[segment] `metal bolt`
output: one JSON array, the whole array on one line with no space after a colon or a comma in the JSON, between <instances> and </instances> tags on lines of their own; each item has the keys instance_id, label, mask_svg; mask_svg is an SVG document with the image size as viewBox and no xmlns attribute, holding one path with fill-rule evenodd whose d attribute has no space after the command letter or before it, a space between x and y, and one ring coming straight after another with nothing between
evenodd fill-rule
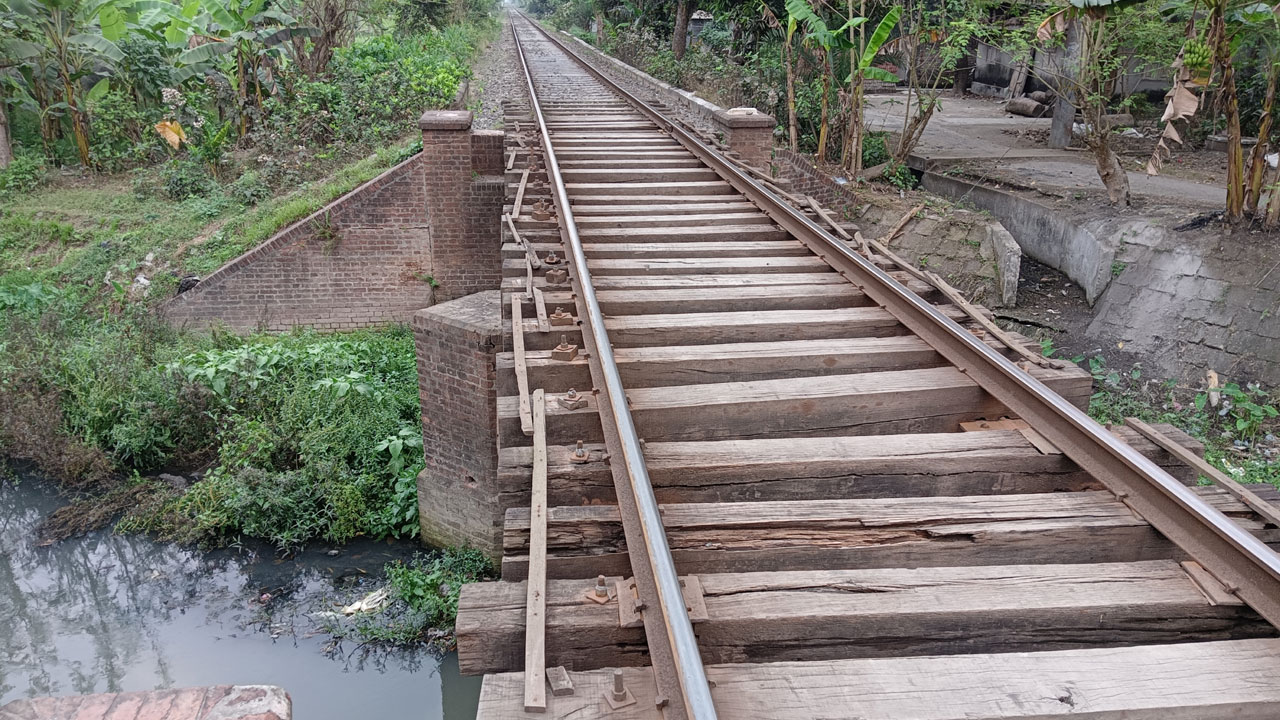
<instances>
[{"instance_id":1,"label":"metal bolt","mask_svg":"<svg viewBox=\"0 0 1280 720\"><path fill-rule=\"evenodd\" d=\"M566 394L568 398L573 399L577 399L578 395L577 391L573 388L569 388Z\"/></svg>"},{"instance_id":2,"label":"metal bolt","mask_svg":"<svg viewBox=\"0 0 1280 720\"><path fill-rule=\"evenodd\" d=\"M608 597L608 590L606 584L606 579L604 575L598 575L594 592L597 597Z\"/></svg>"},{"instance_id":3,"label":"metal bolt","mask_svg":"<svg viewBox=\"0 0 1280 720\"><path fill-rule=\"evenodd\" d=\"M612 696L615 701L620 702L627 700L627 691L624 682L624 675L622 669L615 669L613 675L613 683Z\"/></svg>"},{"instance_id":4,"label":"metal bolt","mask_svg":"<svg viewBox=\"0 0 1280 720\"><path fill-rule=\"evenodd\" d=\"M576 443L576 447L573 454L574 458L582 459L587 457L587 453L584 448L584 444L582 440L578 440Z\"/></svg>"}]
</instances>

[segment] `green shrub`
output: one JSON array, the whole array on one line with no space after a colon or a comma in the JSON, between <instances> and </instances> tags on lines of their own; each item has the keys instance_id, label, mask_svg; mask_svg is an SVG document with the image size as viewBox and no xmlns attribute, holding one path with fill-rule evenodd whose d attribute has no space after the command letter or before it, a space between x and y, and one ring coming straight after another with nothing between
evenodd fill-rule
<instances>
[{"instance_id":1,"label":"green shrub","mask_svg":"<svg viewBox=\"0 0 1280 720\"><path fill-rule=\"evenodd\" d=\"M206 197L217 191L218 185L205 166L199 162L186 158L173 158L161 169L161 184L165 195L172 200L181 201L191 198L199 198Z\"/></svg>"},{"instance_id":2,"label":"green shrub","mask_svg":"<svg viewBox=\"0 0 1280 720\"><path fill-rule=\"evenodd\" d=\"M917 178L911 170L906 164L891 160L884 170L882 177L884 181L901 190L910 190L915 188L918 182Z\"/></svg>"},{"instance_id":3,"label":"green shrub","mask_svg":"<svg viewBox=\"0 0 1280 720\"><path fill-rule=\"evenodd\" d=\"M93 119L90 152L95 167L117 171L134 164L151 161L163 156L159 137L150 127L161 118L155 111L144 111L137 106L133 97L117 90L113 90L89 104L89 112Z\"/></svg>"},{"instance_id":4,"label":"green shrub","mask_svg":"<svg viewBox=\"0 0 1280 720\"><path fill-rule=\"evenodd\" d=\"M30 191L44 183L47 177L47 172L43 157L34 153L20 152L15 154L8 167L0 171L0 197Z\"/></svg>"},{"instance_id":5,"label":"green shrub","mask_svg":"<svg viewBox=\"0 0 1280 720\"><path fill-rule=\"evenodd\" d=\"M262 180L256 171L248 170L227 187L226 192L234 200L245 205L255 205L271 196L271 190Z\"/></svg>"},{"instance_id":6,"label":"green shrub","mask_svg":"<svg viewBox=\"0 0 1280 720\"><path fill-rule=\"evenodd\" d=\"M891 158L886 147L887 133L881 132L869 132L864 135L862 150L862 167L867 168L874 167L886 162Z\"/></svg>"},{"instance_id":7,"label":"green shrub","mask_svg":"<svg viewBox=\"0 0 1280 720\"><path fill-rule=\"evenodd\" d=\"M415 611L421 614L430 627L452 628L456 619L459 593L462 585L494 577L495 571L492 562L485 554L473 548L449 548L430 558L416 557L409 563L393 563L386 566L387 575L395 592Z\"/></svg>"}]
</instances>

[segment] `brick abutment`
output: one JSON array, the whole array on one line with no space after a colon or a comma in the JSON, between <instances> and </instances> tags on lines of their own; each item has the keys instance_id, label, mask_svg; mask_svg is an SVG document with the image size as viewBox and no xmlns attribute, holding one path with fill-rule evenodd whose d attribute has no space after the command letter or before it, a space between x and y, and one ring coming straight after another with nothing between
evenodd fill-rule
<instances>
[{"instance_id":1,"label":"brick abutment","mask_svg":"<svg viewBox=\"0 0 1280 720\"><path fill-rule=\"evenodd\" d=\"M198 328L220 325L239 331L280 331L302 326L335 331L410 321L417 309L496 286L501 270L498 238L502 196L502 131L473 130L470 111L429 111L419 120L424 150L296 223L227 264L163 307L164 316L174 325Z\"/></svg>"}]
</instances>

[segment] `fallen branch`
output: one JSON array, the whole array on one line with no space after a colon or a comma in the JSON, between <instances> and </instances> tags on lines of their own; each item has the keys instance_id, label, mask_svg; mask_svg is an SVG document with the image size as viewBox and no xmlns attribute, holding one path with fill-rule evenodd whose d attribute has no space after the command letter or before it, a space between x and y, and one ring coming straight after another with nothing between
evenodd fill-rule
<instances>
[{"instance_id":1,"label":"fallen branch","mask_svg":"<svg viewBox=\"0 0 1280 720\"><path fill-rule=\"evenodd\" d=\"M914 207L901 217L899 221L893 226L887 234L886 233L879 241L887 246L902 230L905 226L918 212L924 208L925 204L922 202Z\"/></svg>"},{"instance_id":2,"label":"fallen branch","mask_svg":"<svg viewBox=\"0 0 1280 720\"><path fill-rule=\"evenodd\" d=\"M820 206L815 199L810 196L806 196L807 205L823 220L831 227L838 236L847 241L857 241L860 250L864 255L869 257L870 251L866 241L858 231L853 237L831 217L829 213Z\"/></svg>"}]
</instances>

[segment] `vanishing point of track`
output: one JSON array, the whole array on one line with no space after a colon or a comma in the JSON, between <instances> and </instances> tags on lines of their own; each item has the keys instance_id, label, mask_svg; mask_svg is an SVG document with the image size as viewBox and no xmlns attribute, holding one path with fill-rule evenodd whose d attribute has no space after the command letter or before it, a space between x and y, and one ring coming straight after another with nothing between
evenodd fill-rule
<instances>
[{"instance_id":1,"label":"vanishing point of track","mask_svg":"<svg viewBox=\"0 0 1280 720\"><path fill-rule=\"evenodd\" d=\"M462 670L487 673L479 716L593 718L1042 718L1061 714L1094 718L1280 718L1280 563L1275 508L1227 479L1197 487L1189 437L1138 423L1108 431L1084 415L1092 378L1070 364L1039 361L935 276L910 267L883 245L850 238L830 217L789 206L761 171L736 162L583 63L560 41L518 16L512 28L529 93L528 107L510 109L504 303L513 336L500 362L499 474L512 502L506 520L502 582L464 587L457 626Z\"/></svg>"}]
</instances>

